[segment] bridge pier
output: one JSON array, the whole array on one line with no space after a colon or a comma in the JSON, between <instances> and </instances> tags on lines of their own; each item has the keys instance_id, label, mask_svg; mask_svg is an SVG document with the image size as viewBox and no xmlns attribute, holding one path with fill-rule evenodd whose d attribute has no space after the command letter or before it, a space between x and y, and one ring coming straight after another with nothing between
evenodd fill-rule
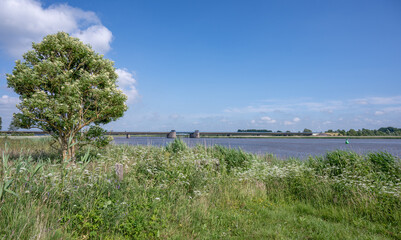
<instances>
[{"instance_id":1,"label":"bridge pier","mask_svg":"<svg viewBox=\"0 0 401 240\"><path fill-rule=\"evenodd\" d=\"M175 130L171 130L171 132L167 134L167 138L176 138L176 131Z\"/></svg>"},{"instance_id":2,"label":"bridge pier","mask_svg":"<svg viewBox=\"0 0 401 240\"><path fill-rule=\"evenodd\" d=\"M200 138L200 134L199 130L195 130L195 132L194 133L190 133L190 138Z\"/></svg>"}]
</instances>

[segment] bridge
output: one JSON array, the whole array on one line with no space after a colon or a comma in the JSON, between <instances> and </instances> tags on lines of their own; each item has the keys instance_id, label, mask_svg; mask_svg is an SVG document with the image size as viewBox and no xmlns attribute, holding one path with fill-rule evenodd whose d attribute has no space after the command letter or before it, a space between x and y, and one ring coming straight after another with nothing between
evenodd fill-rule
<instances>
[{"instance_id":1,"label":"bridge","mask_svg":"<svg viewBox=\"0 0 401 240\"><path fill-rule=\"evenodd\" d=\"M193 132L176 132L174 129L169 132L130 132L126 131L122 132L123 131L115 132L111 131L106 133L106 135L122 135L127 137L125 138L129 138L132 136L165 136L168 138L175 138L178 136L188 136L191 138L210 137L222 137L243 136L241 137L248 136L312 136L312 133L308 133L284 132L200 132L198 129ZM48 133L41 131L0 131L0 134L31 134L38 136L43 135L47 135Z\"/></svg>"}]
</instances>

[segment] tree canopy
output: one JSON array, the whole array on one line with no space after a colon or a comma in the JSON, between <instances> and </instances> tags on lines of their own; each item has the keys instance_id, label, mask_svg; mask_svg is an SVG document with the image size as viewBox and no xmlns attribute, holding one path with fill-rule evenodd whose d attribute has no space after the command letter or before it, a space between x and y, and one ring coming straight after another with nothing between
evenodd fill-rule
<instances>
[{"instance_id":1,"label":"tree canopy","mask_svg":"<svg viewBox=\"0 0 401 240\"><path fill-rule=\"evenodd\" d=\"M372 130L363 128L358 130L352 129L348 130L348 131L339 129L335 131L331 130L331 131L339 134L345 136L401 136L401 128L389 127L380 127L382 128ZM331 132L330 131L326 131L329 132Z\"/></svg>"},{"instance_id":2,"label":"tree canopy","mask_svg":"<svg viewBox=\"0 0 401 240\"><path fill-rule=\"evenodd\" d=\"M7 75L8 86L20 95L21 102L16 107L22 112L13 115L20 128L38 128L47 132L57 140L63 153L63 160L74 157L76 140L83 135L82 130L94 125L105 124L122 117L127 108L125 102L127 98L117 87L116 82L118 76L115 72L114 63L95 52L87 45L63 32L44 37L41 43L32 43L33 50L29 51L23 55L23 61L18 60L12 73Z\"/></svg>"}]
</instances>

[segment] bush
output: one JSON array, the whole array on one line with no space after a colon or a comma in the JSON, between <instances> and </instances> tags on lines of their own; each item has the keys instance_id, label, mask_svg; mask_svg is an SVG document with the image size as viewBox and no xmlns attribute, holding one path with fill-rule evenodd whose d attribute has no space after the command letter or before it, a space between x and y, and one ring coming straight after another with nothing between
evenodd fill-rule
<instances>
[{"instance_id":1,"label":"bush","mask_svg":"<svg viewBox=\"0 0 401 240\"><path fill-rule=\"evenodd\" d=\"M172 153L177 153L181 151L185 151L188 148L186 144L180 138L176 138L174 141L166 146L166 150Z\"/></svg>"},{"instance_id":2,"label":"bush","mask_svg":"<svg viewBox=\"0 0 401 240\"><path fill-rule=\"evenodd\" d=\"M218 159L225 165L228 172L230 172L232 168L242 168L246 169L249 166L252 159L252 155L247 153L246 153L240 149L239 150L226 148L222 146L215 146L209 150L211 150L211 152L212 156Z\"/></svg>"},{"instance_id":3,"label":"bush","mask_svg":"<svg viewBox=\"0 0 401 240\"><path fill-rule=\"evenodd\" d=\"M330 152L326 153L323 157L310 158L307 163L310 167L314 168L317 172L327 174L327 173L331 176L338 176L343 174L344 170L351 170L360 174L364 175L368 174L370 166L364 161L364 157L354 152L338 150Z\"/></svg>"},{"instance_id":4,"label":"bush","mask_svg":"<svg viewBox=\"0 0 401 240\"><path fill-rule=\"evenodd\" d=\"M377 152L375 153L371 153L367 154L366 158L372 165L372 167L375 172L382 173L387 176L391 178L391 176L396 177L396 176L401 174L400 170L399 163L396 158L392 155L386 152Z\"/></svg>"}]
</instances>

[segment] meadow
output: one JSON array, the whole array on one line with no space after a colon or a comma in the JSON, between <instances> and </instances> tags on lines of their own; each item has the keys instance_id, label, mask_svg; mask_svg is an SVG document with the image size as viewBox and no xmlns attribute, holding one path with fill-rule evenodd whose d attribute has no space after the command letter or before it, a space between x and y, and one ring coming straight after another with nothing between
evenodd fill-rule
<instances>
[{"instance_id":1,"label":"meadow","mask_svg":"<svg viewBox=\"0 0 401 240\"><path fill-rule=\"evenodd\" d=\"M208 147L200 145L191 149L178 139L166 147L112 145L100 150L86 149L79 153L75 161L62 162L60 154L50 147L50 138L17 139L0 138L0 151L2 159L0 166L0 239L401 239L401 164L399 159L385 152L379 152L361 155L351 152L335 151L303 161L296 159L279 160L273 155L255 155L218 146ZM116 174L116 166L123 166L123 175Z\"/></svg>"}]
</instances>

